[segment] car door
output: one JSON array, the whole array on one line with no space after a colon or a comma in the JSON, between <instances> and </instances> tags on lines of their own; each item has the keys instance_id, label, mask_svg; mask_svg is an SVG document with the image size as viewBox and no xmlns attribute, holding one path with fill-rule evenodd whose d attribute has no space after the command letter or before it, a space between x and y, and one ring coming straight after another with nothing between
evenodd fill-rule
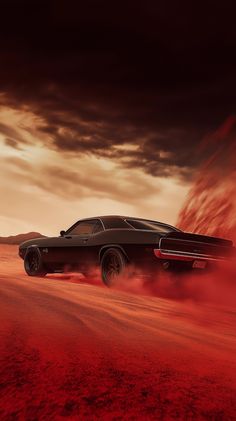
<instances>
[{"instance_id":1,"label":"car door","mask_svg":"<svg viewBox=\"0 0 236 421\"><path fill-rule=\"evenodd\" d=\"M54 266L59 270L68 268L69 269L77 269L82 271L84 267L87 263L91 264L94 259L94 250L88 246L89 241L92 235L99 230L103 230L103 227L99 219L91 219L89 220L84 220L80 221L71 227L62 237L58 238L57 247L50 251Z\"/></svg>"}]
</instances>

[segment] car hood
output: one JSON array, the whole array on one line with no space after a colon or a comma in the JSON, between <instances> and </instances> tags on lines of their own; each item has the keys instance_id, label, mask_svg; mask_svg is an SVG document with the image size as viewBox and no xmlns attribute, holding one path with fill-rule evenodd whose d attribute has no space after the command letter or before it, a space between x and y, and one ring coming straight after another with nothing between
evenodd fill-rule
<instances>
[{"instance_id":1,"label":"car hood","mask_svg":"<svg viewBox=\"0 0 236 421\"><path fill-rule=\"evenodd\" d=\"M44 245L44 244L47 240L48 237L42 237L44 238L38 237L40 238L36 238L22 242L19 246L20 249L30 247L28 246L37 245Z\"/></svg>"}]
</instances>

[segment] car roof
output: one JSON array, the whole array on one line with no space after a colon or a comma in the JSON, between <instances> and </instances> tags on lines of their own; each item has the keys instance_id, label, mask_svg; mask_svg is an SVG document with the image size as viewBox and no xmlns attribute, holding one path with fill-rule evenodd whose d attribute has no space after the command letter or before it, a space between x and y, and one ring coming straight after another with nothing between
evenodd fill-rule
<instances>
[{"instance_id":1,"label":"car roof","mask_svg":"<svg viewBox=\"0 0 236 421\"><path fill-rule=\"evenodd\" d=\"M142 220L156 222L160 222L158 221L145 218L136 217L132 216L112 215L103 215L101 216L95 216L79 219L81 220L96 219L100 219L104 220L109 219L129 219ZM161 221L160 223L162 223Z\"/></svg>"},{"instance_id":2,"label":"car roof","mask_svg":"<svg viewBox=\"0 0 236 421\"><path fill-rule=\"evenodd\" d=\"M119 220L135 220L151 222L158 223L158 224L167 226L174 229L178 230L177 228L169 224L165 223L155 220L137 217L126 216L118 215L104 215L100 216L96 216L80 219L80 221L86 220L99 219L102 221Z\"/></svg>"}]
</instances>

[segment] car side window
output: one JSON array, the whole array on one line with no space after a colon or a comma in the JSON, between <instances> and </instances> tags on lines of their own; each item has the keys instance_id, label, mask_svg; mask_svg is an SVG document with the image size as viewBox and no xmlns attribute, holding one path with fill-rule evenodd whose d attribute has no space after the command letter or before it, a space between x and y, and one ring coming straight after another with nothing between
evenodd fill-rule
<instances>
[{"instance_id":1,"label":"car side window","mask_svg":"<svg viewBox=\"0 0 236 421\"><path fill-rule=\"evenodd\" d=\"M70 235L90 235L97 232L102 231L103 229L101 222L98 220L86 220L88 221L83 221L79 222L76 226L72 228L69 232Z\"/></svg>"},{"instance_id":2,"label":"car side window","mask_svg":"<svg viewBox=\"0 0 236 421\"><path fill-rule=\"evenodd\" d=\"M104 229L100 220L98 220L95 225L94 228L93 233L97 233L103 231L104 231Z\"/></svg>"}]
</instances>

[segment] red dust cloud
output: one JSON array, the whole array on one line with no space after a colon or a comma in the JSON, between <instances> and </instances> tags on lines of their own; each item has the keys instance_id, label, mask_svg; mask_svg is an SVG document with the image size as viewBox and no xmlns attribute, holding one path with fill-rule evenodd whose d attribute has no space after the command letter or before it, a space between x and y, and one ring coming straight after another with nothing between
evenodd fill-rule
<instances>
[{"instance_id":1,"label":"red dust cloud","mask_svg":"<svg viewBox=\"0 0 236 421\"><path fill-rule=\"evenodd\" d=\"M202 148L212 147L215 151L210 158L204 164L200 169L194 185L188 197L185 205L179 216L178 226L185 231L187 231L236 239L236 117L230 117L216 132L206 138L202 144Z\"/></svg>"}]
</instances>

